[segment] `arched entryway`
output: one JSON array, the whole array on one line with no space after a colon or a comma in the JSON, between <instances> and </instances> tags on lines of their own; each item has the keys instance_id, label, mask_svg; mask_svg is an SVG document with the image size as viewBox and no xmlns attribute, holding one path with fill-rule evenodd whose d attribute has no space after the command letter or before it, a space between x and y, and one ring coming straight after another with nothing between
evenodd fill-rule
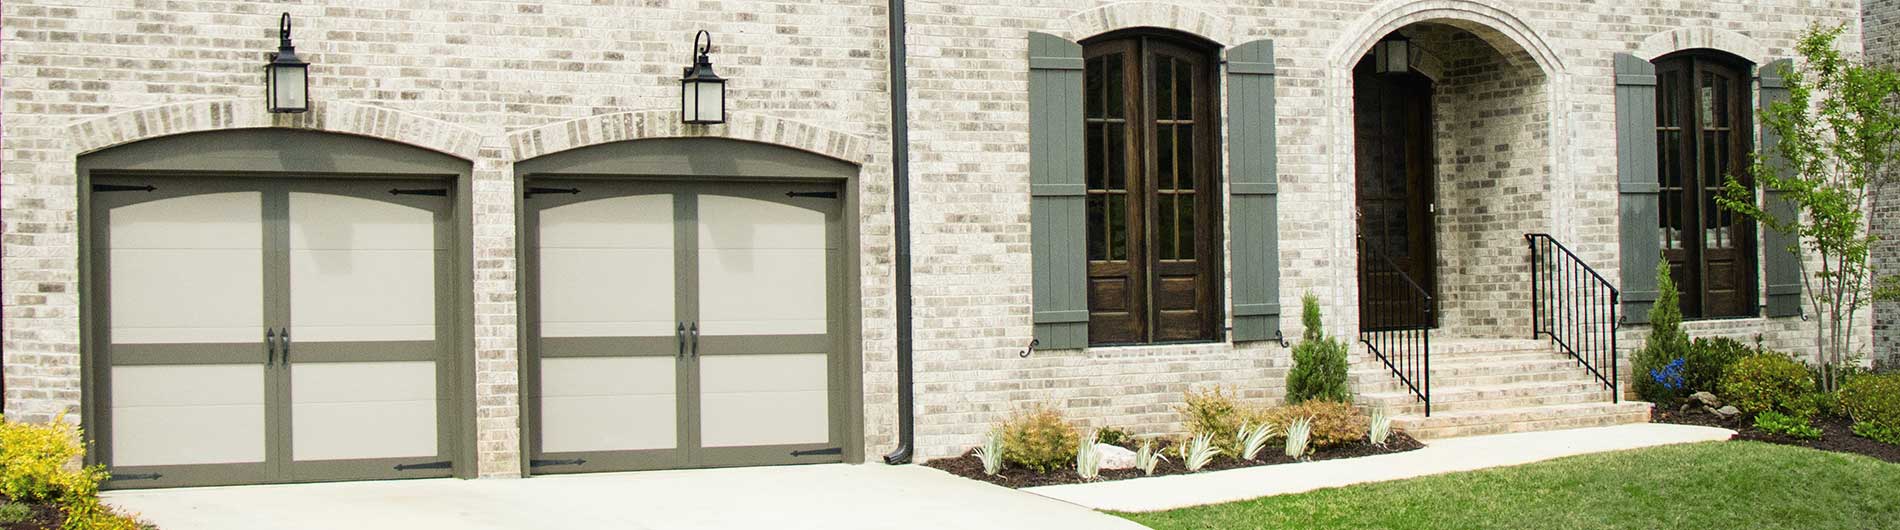
<instances>
[{"instance_id":1,"label":"arched entryway","mask_svg":"<svg viewBox=\"0 0 1900 530\"><path fill-rule=\"evenodd\" d=\"M1548 76L1531 54L1490 28L1467 21L1430 19L1405 25L1383 36L1352 66L1355 226L1359 258L1360 326L1365 329L1436 325L1444 335L1475 337L1515 336L1529 326L1527 275L1522 252L1523 234L1545 230L1550 186L1550 108Z\"/></svg>"}]
</instances>

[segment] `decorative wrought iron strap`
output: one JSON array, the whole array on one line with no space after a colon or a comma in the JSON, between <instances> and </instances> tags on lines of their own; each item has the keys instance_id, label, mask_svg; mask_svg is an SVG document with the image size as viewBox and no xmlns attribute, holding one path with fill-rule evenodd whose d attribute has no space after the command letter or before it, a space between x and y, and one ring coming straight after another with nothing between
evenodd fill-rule
<instances>
[{"instance_id":1,"label":"decorative wrought iron strap","mask_svg":"<svg viewBox=\"0 0 1900 530\"><path fill-rule=\"evenodd\" d=\"M452 461L437 461L433 462L406 464L398 464L392 467L398 471L437 469L450 469L452 465Z\"/></svg>"},{"instance_id":2,"label":"decorative wrought iron strap","mask_svg":"<svg viewBox=\"0 0 1900 530\"><path fill-rule=\"evenodd\" d=\"M1423 405L1425 416L1431 416L1430 354L1431 350L1430 338L1434 320L1434 298L1424 288L1391 259L1370 246L1359 237L1361 282L1362 312L1359 339Z\"/></svg>"},{"instance_id":3,"label":"decorative wrought iron strap","mask_svg":"<svg viewBox=\"0 0 1900 530\"><path fill-rule=\"evenodd\" d=\"M842 455L842 448L838 447L796 451L790 452L790 456L797 457L827 455Z\"/></svg>"},{"instance_id":4,"label":"decorative wrought iron strap","mask_svg":"<svg viewBox=\"0 0 1900 530\"><path fill-rule=\"evenodd\" d=\"M585 465L586 459L530 459L530 467L565 466L571 465L576 466Z\"/></svg>"},{"instance_id":5,"label":"decorative wrought iron strap","mask_svg":"<svg viewBox=\"0 0 1900 530\"><path fill-rule=\"evenodd\" d=\"M1621 395L1617 354L1617 328L1621 321L1619 315L1620 291L1573 252L1548 234L1534 233L1525 235L1531 255L1532 329L1534 338L1547 337L1611 391L1613 402L1620 402Z\"/></svg>"}]
</instances>

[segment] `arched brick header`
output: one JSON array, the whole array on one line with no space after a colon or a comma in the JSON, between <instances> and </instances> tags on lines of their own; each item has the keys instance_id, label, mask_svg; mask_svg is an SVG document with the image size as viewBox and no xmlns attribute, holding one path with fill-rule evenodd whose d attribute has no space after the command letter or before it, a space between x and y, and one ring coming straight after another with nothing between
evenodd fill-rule
<instances>
[{"instance_id":1,"label":"arched brick header","mask_svg":"<svg viewBox=\"0 0 1900 530\"><path fill-rule=\"evenodd\" d=\"M1381 4L1368 11L1369 15L1353 23L1346 39L1337 44L1331 54L1334 69L1351 68L1377 41L1393 31L1418 22L1435 22L1450 25L1470 32L1489 43L1508 59L1515 61L1527 57L1549 77L1559 77L1565 70L1562 61L1541 35L1519 17L1496 7L1469 0L1400 0Z\"/></svg>"},{"instance_id":2,"label":"arched brick header","mask_svg":"<svg viewBox=\"0 0 1900 530\"><path fill-rule=\"evenodd\" d=\"M268 112L262 102L248 99L226 99L184 102L130 110L80 121L68 126L67 137L77 155L148 139L186 133L233 129L282 127L358 135L401 143L432 150L469 160L477 159L482 137L476 131L439 120L392 109L341 102L313 102L309 112L297 114L275 114Z\"/></svg>"},{"instance_id":3,"label":"arched brick header","mask_svg":"<svg viewBox=\"0 0 1900 530\"><path fill-rule=\"evenodd\" d=\"M1752 38L1734 31L1717 28L1702 27L1698 28L1683 28L1657 33L1645 38L1632 54L1642 59L1652 61L1659 57L1678 51L1692 49L1712 49L1726 52L1758 64L1766 64L1769 60L1767 48Z\"/></svg>"},{"instance_id":4,"label":"arched brick header","mask_svg":"<svg viewBox=\"0 0 1900 530\"><path fill-rule=\"evenodd\" d=\"M1071 40L1078 41L1115 30L1139 27L1151 27L1171 29L1193 34L1213 41L1223 46L1232 46L1238 43L1231 23L1204 11L1165 3L1139 1L1114 3L1075 13L1066 18L1067 30L1065 36Z\"/></svg>"},{"instance_id":5,"label":"arched brick header","mask_svg":"<svg viewBox=\"0 0 1900 530\"><path fill-rule=\"evenodd\" d=\"M763 143L798 149L861 165L868 163L869 142L861 137L793 120L741 112L729 112L727 123L709 126L683 124L678 110L647 110L598 115L565 121L511 133L508 140L515 162L572 149L613 142L660 138L714 137Z\"/></svg>"}]
</instances>

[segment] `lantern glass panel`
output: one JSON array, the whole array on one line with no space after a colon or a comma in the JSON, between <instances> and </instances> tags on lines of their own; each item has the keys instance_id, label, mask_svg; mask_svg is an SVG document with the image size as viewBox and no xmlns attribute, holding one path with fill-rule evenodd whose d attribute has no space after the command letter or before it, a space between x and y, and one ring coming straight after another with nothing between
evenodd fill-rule
<instances>
[{"instance_id":1,"label":"lantern glass panel","mask_svg":"<svg viewBox=\"0 0 1900 530\"><path fill-rule=\"evenodd\" d=\"M716 122L724 122L723 93L723 83L713 82L697 82L697 116L701 121Z\"/></svg>"},{"instance_id":2,"label":"lantern glass panel","mask_svg":"<svg viewBox=\"0 0 1900 530\"><path fill-rule=\"evenodd\" d=\"M272 67L272 89L273 107L283 110L303 110L307 108L307 96L306 91L307 83L305 67L298 65L278 65Z\"/></svg>"},{"instance_id":3,"label":"lantern glass panel","mask_svg":"<svg viewBox=\"0 0 1900 530\"><path fill-rule=\"evenodd\" d=\"M682 85L682 120L689 123L699 121L699 111L700 105L698 101L699 92L696 87L702 83L691 81L684 81Z\"/></svg>"}]
</instances>

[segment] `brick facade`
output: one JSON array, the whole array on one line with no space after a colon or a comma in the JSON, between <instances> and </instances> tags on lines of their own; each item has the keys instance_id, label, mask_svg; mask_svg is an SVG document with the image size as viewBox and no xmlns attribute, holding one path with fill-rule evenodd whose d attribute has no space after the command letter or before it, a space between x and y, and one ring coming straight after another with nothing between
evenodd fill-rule
<instances>
[{"instance_id":1,"label":"brick facade","mask_svg":"<svg viewBox=\"0 0 1900 530\"><path fill-rule=\"evenodd\" d=\"M1865 34L1864 45L1865 56L1868 62L1890 68L1900 68L1900 0L1865 0L1861 24ZM1875 246L1870 257L1876 275L1889 275L1900 273L1900 186L1888 184L1876 195L1872 210L1874 234L1883 240ZM1882 301L1875 304L1873 355L1895 365L1900 365L1900 321L1900 301ZM1895 175L1889 175L1887 179L1896 179Z\"/></svg>"},{"instance_id":2,"label":"brick facade","mask_svg":"<svg viewBox=\"0 0 1900 530\"><path fill-rule=\"evenodd\" d=\"M587 2L394 3L333 0L323 6L227 1L152 6L128 1L82 6L47 0L19 0L3 5L4 76L4 345L7 412L35 422L79 409L76 155L138 138L213 128L265 126L317 128L421 145L474 161L475 170L475 320L480 474L509 477L520 470L513 163L533 155L623 138L709 134L777 143L860 163L864 450L868 459L894 448L896 429L886 8L884 2L772 2L748 0L608 6ZM1223 384L1262 404L1279 398L1289 352L1270 343L1170 345L1020 353L1031 338L1026 31L1080 39L1127 27L1175 28L1227 46L1273 38L1277 50L1283 329L1296 336L1300 294L1320 296L1331 332L1350 337L1356 327L1350 67L1382 36L1409 25L1444 56L1438 116L1439 269L1445 281L1446 334L1475 337L1522 337L1528 321L1524 232L1550 232L1610 278L1618 277L1612 55L1627 51L1648 58L1691 46L1724 49L1759 64L1791 55L1793 40L1808 24L1849 22L1860 16L1858 1L1532 3L1458 0L1329 1L1274 5L1201 0L1170 2L1033 1L910 1L908 10L918 445L924 459L960 454L1008 412L1032 403L1055 404L1080 421L1159 433L1181 428L1173 408L1185 390ZM716 65L729 84L735 119L725 126L684 130L672 116L693 31L713 32ZM264 54L275 48L276 15L286 9L297 19L297 49L309 59L316 112L288 119L262 113ZM1695 322L1690 331L1764 337L1769 345L1801 351L1804 330L1796 319ZM1875 0L1868 21L1896 19L1892 0Z\"/></svg>"}]
</instances>

